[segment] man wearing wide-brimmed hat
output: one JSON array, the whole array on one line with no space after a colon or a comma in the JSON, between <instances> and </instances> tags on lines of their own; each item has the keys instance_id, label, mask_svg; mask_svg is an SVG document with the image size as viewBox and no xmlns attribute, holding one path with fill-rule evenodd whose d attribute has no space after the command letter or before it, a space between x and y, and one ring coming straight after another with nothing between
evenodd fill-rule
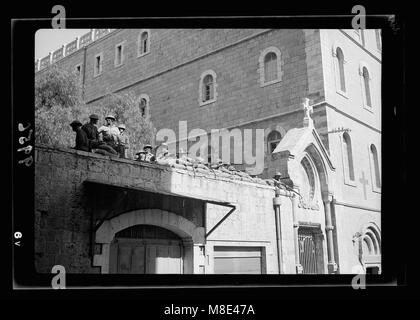
<instances>
[{"instance_id":1,"label":"man wearing wide-brimmed hat","mask_svg":"<svg viewBox=\"0 0 420 320\"><path fill-rule=\"evenodd\" d=\"M76 143L74 149L79 150L85 151L89 152L89 141L85 132L81 129L82 125L81 121L75 120L69 124L71 126L73 131L76 132L76 137L75 141Z\"/></svg>"},{"instance_id":2,"label":"man wearing wide-brimmed hat","mask_svg":"<svg viewBox=\"0 0 420 320\"><path fill-rule=\"evenodd\" d=\"M127 134L126 133L126 126L123 124L119 124L118 127L120 133L118 137L118 148L119 150L120 158L127 158L127 155L129 147L129 138Z\"/></svg>"},{"instance_id":3,"label":"man wearing wide-brimmed hat","mask_svg":"<svg viewBox=\"0 0 420 320\"><path fill-rule=\"evenodd\" d=\"M107 115L105 118L107 124L100 127L98 131L99 135L99 141L104 143L100 144L98 148L104 149L111 153L116 154L118 154L117 149L119 130L115 124L115 117L112 115Z\"/></svg>"},{"instance_id":4,"label":"man wearing wide-brimmed hat","mask_svg":"<svg viewBox=\"0 0 420 320\"><path fill-rule=\"evenodd\" d=\"M143 148L144 151L146 152L145 157L145 161L149 162L153 162L155 161L155 157L153 153L152 152L153 148L151 144L146 144Z\"/></svg>"},{"instance_id":5,"label":"man wearing wide-brimmed hat","mask_svg":"<svg viewBox=\"0 0 420 320\"><path fill-rule=\"evenodd\" d=\"M97 125L99 118L100 117L96 114L92 114L88 117L90 118L90 122L86 123L82 126L82 130L86 133L90 144L89 149L91 150L99 145L99 137Z\"/></svg>"}]
</instances>

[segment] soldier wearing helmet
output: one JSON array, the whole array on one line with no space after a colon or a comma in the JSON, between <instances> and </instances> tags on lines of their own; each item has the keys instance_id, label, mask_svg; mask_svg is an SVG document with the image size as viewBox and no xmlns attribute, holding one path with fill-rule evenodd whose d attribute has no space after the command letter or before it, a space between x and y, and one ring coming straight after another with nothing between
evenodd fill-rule
<instances>
[{"instance_id":1,"label":"soldier wearing helmet","mask_svg":"<svg viewBox=\"0 0 420 320\"><path fill-rule=\"evenodd\" d=\"M89 141L89 148L90 152L93 149L98 147L99 143L99 137L97 125L99 118L100 117L96 114L92 114L88 117L90 118L90 122L86 123L82 126L82 129L86 134Z\"/></svg>"}]
</instances>

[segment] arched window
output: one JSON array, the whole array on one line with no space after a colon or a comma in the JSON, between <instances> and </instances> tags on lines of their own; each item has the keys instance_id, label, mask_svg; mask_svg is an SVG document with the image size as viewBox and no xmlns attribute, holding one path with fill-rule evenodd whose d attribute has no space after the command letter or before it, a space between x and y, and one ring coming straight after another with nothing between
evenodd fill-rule
<instances>
[{"instance_id":1,"label":"arched window","mask_svg":"<svg viewBox=\"0 0 420 320\"><path fill-rule=\"evenodd\" d=\"M141 94L138 101L139 110L142 117L147 117L149 113L149 97L145 94Z\"/></svg>"},{"instance_id":2,"label":"arched window","mask_svg":"<svg viewBox=\"0 0 420 320\"><path fill-rule=\"evenodd\" d=\"M210 75L206 75L203 80L203 84L202 101L205 102L214 99L214 81L212 75L208 74Z\"/></svg>"},{"instance_id":3,"label":"arched window","mask_svg":"<svg viewBox=\"0 0 420 320\"><path fill-rule=\"evenodd\" d=\"M278 131L274 130L272 131L271 131L267 137L267 149L270 155L273 152L279 143L281 139L282 138L280 133Z\"/></svg>"},{"instance_id":4,"label":"arched window","mask_svg":"<svg viewBox=\"0 0 420 320\"><path fill-rule=\"evenodd\" d=\"M147 54L150 50L150 31L148 30L143 30L142 32L141 30L138 40L138 56L141 56Z\"/></svg>"},{"instance_id":5,"label":"arched window","mask_svg":"<svg viewBox=\"0 0 420 320\"><path fill-rule=\"evenodd\" d=\"M277 79L277 57L275 53L274 52L270 52L265 56L264 61L264 68L265 78L265 82L270 82Z\"/></svg>"},{"instance_id":6,"label":"arched window","mask_svg":"<svg viewBox=\"0 0 420 320\"><path fill-rule=\"evenodd\" d=\"M372 107L371 102L370 85L369 82L370 80L369 73L366 67L363 67L363 72L362 72L364 88L365 94L366 104L368 107Z\"/></svg>"},{"instance_id":7,"label":"arched window","mask_svg":"<svg viewBox=\"0 0 420 320\"><path fill-rule=\"evenodd\" d=\"M332 48L333 64L333 70L336 89L336 92L346 98L347 98L346 89L346 62L344 54L342 48L335 45L334 44Z\"/></svg>"},{"instance_id":8,"label":"arched window","mask_svg":"<svg viewBox=\"0 0 420 320\"><path fill-rule=\"evenodd\" d=\"M260 85L261 87L267 85L279 82L282 78L281 63L281 54L280 50L275 47L269 47L262 51L259 58Z\"/></svg>"},{"instance_id":9,"label":"arched window","mask_svg":"<svg viewBox=\"0 0 420 320\"><path fill-rule=\"evenodd\" d=\"M354 181L354 171L352 153L352 146L350 137L346 131L343 135L343 149L344 163L345 177L348 177L349 180Z\"/></svg>"},{"instance_id":10,"label":"arched window","mask_svg":"<svg viewBox=\"0 0 420 320\"><path fill-rule=\"evenodd\" d=\"M345 92L346 90L345 80L344 65L344 55L341 49L341 48L338 47L336 53L338 63L340 88L341 91Z\"/></svg>"},{"instance_id":11,"label":"arched window","mask_svg":"<svg viewBox=\"0 0 420 320\"><path fill-rule=\"evenodd\" d=\"M371 158L373 169L372 167L373 172L373 176L374 182L377 188L381 188L381 182L380 175L379 164L378 153L376 148L375 145L371 144L370 148Z\"/></svg>"},{"instance_id":12,"label":"arched window","mask_svg":"<svg viewBox=\"0 0 420 320\"><path fill-rule=\"evenodd\" d=\"M199 89L199 104L200 106L214 102L217 98L217 90L216 73L212 70L208 70L204 72L203 72L200 78Z\"/></svg>"}]
</instances>

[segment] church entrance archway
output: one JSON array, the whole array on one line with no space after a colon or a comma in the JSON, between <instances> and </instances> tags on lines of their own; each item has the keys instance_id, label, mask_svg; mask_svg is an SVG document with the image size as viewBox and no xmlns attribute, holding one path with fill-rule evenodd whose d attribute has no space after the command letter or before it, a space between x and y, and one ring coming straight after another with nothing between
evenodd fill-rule
<instances>
[{"instance_id":1,"label":"church entrance archway","mask_svg":"<svg viewBox=\"0 0 420 320\"><path fill-rule=\"evenodd\" d=\"M111 244L110 251L110 273L135 274L181 274L183 270L183 258L184 246L181 238L171 231L161 227L150 225L136 225L120 231L114 235L115 237Z\"/></svg>"},{"instance_id":2,"label":"church entrance archway","mask_svg":"<svg viewBox=\"0 0 420 320\"><path fill-rule=\"evenodd\" d=\"M322 232L320 228L310 227L299 227L298 232L299 253L299 257L300 263L303 269L303 274L324 274L324 262L322 244Z\"/></svg>"}]
</instances>

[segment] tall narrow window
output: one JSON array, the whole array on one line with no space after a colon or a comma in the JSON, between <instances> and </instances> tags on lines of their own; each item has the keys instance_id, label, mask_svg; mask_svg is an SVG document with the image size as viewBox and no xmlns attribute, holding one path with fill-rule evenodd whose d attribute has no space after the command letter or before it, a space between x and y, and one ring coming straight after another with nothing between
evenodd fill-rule
<instances>
[{"instance_id":1,"label":"tall narrow window","mask_svg":"<svg viewBox=\"0 0 420 320\"><path fill-rule=\"evenodd\" d=\"M146 31L141 31L141 32L138 39L138 56L141 56L147 54L150 50L150 34L149 30L144 30Z\"/></svg>"},{"instance_id":2,"label":"tall narrow window","mask_svg":"<svg viewBox=\"0 0 420 320\"><path fill-rule=\"evenodd\" d=\"M144 98L143 97L140 101L140 105L139 105L141 116L144 117L146 113L147 104L147 100Z\"/></svg>"},{"instance_id":3,"label":"tall narrow window","mask_svg":"<svg viewBox=\"0 0 420 320\"><path fill-rule=\"evenodd\" d=\"M203 81L203 102L205 102L213 99L214 95L214 88L213 77L210 75L206 75Z\"/></svg>"},{"instance_id":4,"label":"tall narrow window","mask_svg":"<svg viewBox=\"0 0 420 320\"><path fill-rule=\"evenodd\" d=\"M265 82L268 82L273 81L277 79L277 57L275 53L274 52L270 52L265 56L264 63Z\"/></svg>"},{"instance_id":5,"label":"tall narrow window","mask_svg":"<svg viewBox=\"0 0 420 320\"><path fill-rule=\"evenodd\" d=\"M343 134L344 154L344 163L345 175L352 181L354 181L354 171L352 153L352 146L350 137L347 132Z\"/></svg>"},{"instance_id":6,"label":"tall narrow window","mask_svg":"<svg viewBox=\"0 0 420 320\"><path fill-rule=\"evenodd\" d=\"M142 37L141 35L142 49L142 53L146 53L148 50L148 36L147 32L143 32Z\"/></svg>"},{"instance_id":7,"label":"tall narrow window","mask_svg":"<svg viewBox=\"0 0 420 320\"><path fill-rule=\"evenodd\" d=\"M115 47L115 59L114 64L115 66L119 66L122 65L123 61L123 46L124 45L120 44Z\"/></svg>"},{"instance_id":8,"label":"tall narrow window","mask_svg":"<svg viewBox=\"0 0 420 320\"><path fill-rule=\"evenodd\" d=\"M95 56L94 69L94 76L97 76L101 74L102 72L102 54L99 54Z\"/></svg>"},{"instance_id":9,"label":"tall narrow window","mask_svg":"<svg viewBox=\"0 0 420 320\"><path fill-rule=\"evenodd\" d=\"M80 64L75 67L75 71L77 78L77 79L81 80L81 74L82 76L81 70L81 66Z\"/></svg>"},{"instance_id":10,"label":"tall narrow window","mask_svg":"<svg viewBox=\"0 0 420 320\"><path fill-rule=\"evenodd\" d=\"M267 145L269 154L273 153L274 149L275 150L281 139L282 138L280 133L278 131L274 130L275 131L271 131L269 135L267 137Z\"/></svg>"},{"instance_id":11,"label":"tall narrow window","mask_svg":"<svg viewBox=\"0 0 420 320\"><path fill-rule=\"evenodd\" d=\"M378 153L376 148L373 144L370 146L371 158L373 169L373 176L375 181L374 181L377 188L381 188L380 173L379 168L379 164Z\"/></svg>"},{"instance_id":12,"label":"tall narrow window","mask_svg":"<svg viewBox=\"0 0 420 320\"><path fill-rule=\"evenodd\" d=\"M376 29L375 31L376 41L377 49L380 50L382 49L381 40L381 31L380 29Z\"/></svg>"},{"instance_id":13,"label":"tall narrow window","mask_svg":"<svg viewBox=\"0 0 420 320\"><path fill-rule=\"evenodd\" d=\"M346 90L345 78L344 67L344 56L342 51L341 48L337 48L336 54L338 62L340 89L343 92L347 91Z\"/></svg>"},{"instance_id":14,"label":"tall narrow window","mask_svg":"<svg viewBox=\"0 0 420 320\"><path fill-rule=\"evenodd\" d=\"M369 107L373 106L371 104L371 98L369 81L370 81L369 73L366 67L363 67L363 75L362 73L363 79L364 87L366 103L367 106Z\"/></svg>"},{"instance_id":15,"label":"tall narrow window","mask_svg":"<svg viewBox=\"0 0 420 320\"><path fill-rule=\"evenodd\" d=\"M203 72L200 77L199 88L199 104L200 106L209 104L215 102L217 99L217 82L216 77L217 77L216 73L212 70L208 70L204 72Z\"/></svg>"}]
</instances>

